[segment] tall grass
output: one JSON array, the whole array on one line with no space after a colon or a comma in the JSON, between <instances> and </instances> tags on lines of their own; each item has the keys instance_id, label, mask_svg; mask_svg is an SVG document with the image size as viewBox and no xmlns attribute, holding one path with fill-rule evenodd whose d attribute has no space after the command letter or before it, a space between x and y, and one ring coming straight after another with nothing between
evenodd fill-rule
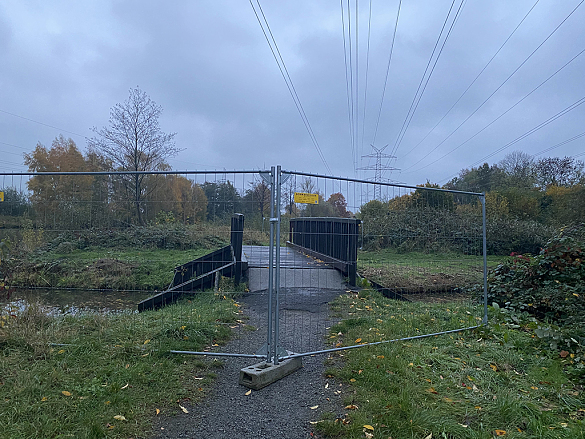
<instances>
[{"instance_id":1,"label":"tall grass","mask_svg":"<svg viewBox=\"0 0 585 439\"><path fill-rule=\"evenodd\" d=\"M226 341L230 333L229 325L237 325L239 312L233 300L222 295L202 294L193 299L160 310L141 313L89 314L78 316L48 316L38 305L31 305L21 312L3 315L0 336L0 438L45 438L64 437L91 438L144 437L158 411L164 414L176 412L185 401L196 401L204 394L215 374L214 368L221 367L221 362L187 359L168 353L172 349L202 350Z\"/></svg>"}]
</instances>

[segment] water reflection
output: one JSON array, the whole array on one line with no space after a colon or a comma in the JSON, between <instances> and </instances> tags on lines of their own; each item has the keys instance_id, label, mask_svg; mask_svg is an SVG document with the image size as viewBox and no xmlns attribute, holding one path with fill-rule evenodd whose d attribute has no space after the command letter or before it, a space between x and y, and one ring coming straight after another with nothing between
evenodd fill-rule
<instances>
[{"instance_id":1,"label":"water reflection","mask_svg":"<svg viewBox=\"0 0 585 439\"><path fill-rule=\"evenodd\" d=\"M8 300L4 297L2 308L13 313L24 310L31 303L37 304L48 314L71 314L76 315L81 313L94 312L108 313L124 311L136 311L138 302L151 296L154 292L148 291L97 291L62 289L16 289L10 293Z\"/></svg>"}]
</instances>

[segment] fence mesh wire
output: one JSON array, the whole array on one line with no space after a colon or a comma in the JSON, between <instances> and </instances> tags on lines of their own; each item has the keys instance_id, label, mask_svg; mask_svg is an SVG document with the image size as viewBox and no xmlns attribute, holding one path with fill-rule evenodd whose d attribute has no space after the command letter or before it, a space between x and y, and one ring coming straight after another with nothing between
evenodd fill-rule
<instances>
[{"instance_id":1,"label":"fence mesh wire","mask_svg":"<svg viewBox=\"0 0 585 439\"><path fill-rule=\"evenodd\" d=\"M298 217L306 217L306 242L318 248L329 230L321 224L331 217L360 219L357 234L357 259L347 253L345 262L357 264L357 277L354 285L347 285L351 274L330 269L336 262L325 256L340 257L333 249L321 244L320 252L325 253L324 257L310 251L304 264L312 269L296 270L283 268L281 321L283 337L287 338L287 349L296 352L309 352L444 332L479 325L484 318L484 297L483 220L481 196L436 190L432 187L409 188L289 172L290 178L285 182L282 245L296 236ZM335 324L342 320L370 321L371 332L361 340L339 340ZM319 193L319 205L293 203L294 192ZM401 320L401 324L393 327L392 333L381 334L376 326L389 319ZM291 284L299 285L300 275L302 288L289 288ZM355 233L346 227L344 234ZM323 306L330 311L323 315ZM347 236L344 243L352 241Z\"/></svg>"},{"instance_id":2,"label":"fence mesh wire","mask_svg":"<svg viewBox=\"0 0 585 439\"><path fill-rule=\"evenodd\" d=\"M6 287L0 312L3 336L9 331L23 331L43 349L57 349L62 345L74 345L88 327L105 345L143 352L159 349L253 355L262 350L269 323L278 334L279 347L294 353L309 353L339 347L334 326L341 320L371 320L371 335L360 342L344 341L344 346L440 332L477 325L483 318L483 236L482 207L479 195L385 185L285 171L280 195L272 215L281 214L279 243L281 247L278 321L273 320L268 306L269 236L271 213L271 183L269 172L210 172L131 174L103 173L97 174L1 175L4 202L0 202L0 238L3 242L1 273ZM197 282L197 294L182 295L185 300L156 311L136 313L136 304L177 284L177 292L190 289L197 272L184 264L231 244L230 220L235 213L244 214L243 262L247 268L244 281L237 286L226 268ZM338 230L343 247L355 245L356 253L347 254L290 246L299 217L355 225ZM403 322L391 334L378 332L376 322L397 318ZM319 204L295 203L295 192L318 194ZM330 231L320 228L306 231L317 240L328 242ZM232 255L213 261L222 267L233 262ZM92 324L69 325L71 318L87 319ZM40 322L35 318L48 313L58 317Z\"/></svg>"},{"instance_id":3,"label":"fence mesh wire","mask_svg":"<svg viewBox=\"0 0 585 439\"><path fill-rule=\"evenodd\" d=\"M182 302L156 311L136 312L138 303L169 288L177 277L175 268L229 245L231 238L230 219L235 212L245 214L243 241L248 245L266 245L268 241L267 217L270 191L260 172L237 171L233 173L210 172L133 174L106 173L79 175L56 173L49 175L1 175L0 181L4 199L0 204L0 239L3 243L1 272L6 289L2 293L1 317L3 336L8 337L25 328L33 343L46 346L74 345L85 325L72 326L65 323L72 318L96 321L92 334L108 346L124 346L128 343L147 354L151 349L215 351L230 338L233 345L231 351L253 354L259 346L242 344L247 335L256 331L259 322L252 324L239 299L246 291L246 282L235 285L228 269L203 278L194 288L198 294L184 294ZM233 262L230 256L213 262L220 266ZM178 294L189 289L192 285L177 289ZM43 320L42 315L52 315L50 320ZM32 338L32 328L38 328Z\"/></svg>"}]
</instances>

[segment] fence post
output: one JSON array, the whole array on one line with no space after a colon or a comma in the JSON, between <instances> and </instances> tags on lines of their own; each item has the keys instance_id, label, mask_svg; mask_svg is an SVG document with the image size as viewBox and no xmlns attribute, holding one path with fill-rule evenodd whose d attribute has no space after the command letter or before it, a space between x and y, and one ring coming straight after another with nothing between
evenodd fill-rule
<instances>
[{"instance_id":1,"label":"fence post","mask_svg":"<svg viewBox=\"0 0 585 439\"><path fill-rule=\"evenodd\" d=\"M274 216L275 183L275 167L271 166L270 197L270 234L269 255L268 300L268 307L267 316L268 320L267 325L267 353L266 362L270 362L274 356L272 340L273 305L274 275L274 239L275 225L273 220Z\"/></svg>"},{"instance_id":2,"label":"fence post","mask_svg":"<svg viewBox=\"0 0 585 439\"><path fill-rule=\"evenodd\" d=\"M482 205L482 219L483 227L482 225L483 245L483 284L484 314L482 322L484 324L488 324L487 293L488 293L487 288L487 237L486 214L486 201L485 192L480 196L480 200Z\"/></svg>"},{"instance_id":3,"label":"fence post","mask_svg":"<svg viewBox=\"0 0 585 439\"><path fill-rule=\"evenodd\" d=\"M234 252L235 262L236 260L234 271L234 283L236 286L239 285L241 278L242 266L241 262L243 238L244 220L244 215L237 213L233 215L231 221L231 244Z\"/></svg>"},{"instance_id":4,"label":"fence post","mask_svg":"<svg viewBox=\"0 0 585 439\"><path fill-rule=\"evenodd\" d=\"M279 350L278 352L279 344L279 331L280 327L279 322L279 303L280 281L280 236L281 214L280 210L281 200L281 166L278 165L275 177L276 195L275 203L276 217L276 228L275 245L276 253L275 300L275 326L274 349L275 353L274 358L274 365L278 364Z\"/></svg>"}]
</instances>

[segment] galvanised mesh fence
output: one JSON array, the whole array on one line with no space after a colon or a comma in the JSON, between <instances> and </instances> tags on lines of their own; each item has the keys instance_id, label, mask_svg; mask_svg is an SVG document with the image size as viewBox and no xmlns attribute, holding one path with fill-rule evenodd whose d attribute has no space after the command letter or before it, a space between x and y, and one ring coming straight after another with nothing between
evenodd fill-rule
<instances>
[{"instance_id":1,"label":"galvanised mesh fence","mask_svg":"<svg viewBox=\"0 0 585 439\"><path fill-rule=\"evenodd\" d=\"M83 333L78 332L84 327L66 324L73 319L86 319L95 323L89 332L108 346L139 350L143 354L159 349L212 352L231 339L230 352L253 356L265 340L245 341L265 325L265 315L250 316L240 298L245 294L258 301L266 297L265 291L248 292L245 278L235 283L231 220L235 213L244 215L245 225L240 242L247 246L246 254L253 259L258 247L268 244L270 186L263 177L268 172L252 171L216 172L193 171L189 172L47 172L0 175L0 188L5 198L0 204L1 273L4 286L0 311L1 336L6 339L19 332L37 349L44 350L76 345ZM161 301L151 303L146 300L153 296L162 296ZM138 313L137 308L141 302L146 304L144 312Z\"/></svg>"},{"instance_id":2,"label":"galvanised mesh fence","mask_svg":"<svg viewBox=\"0 0 585 439\"><path fill-rule=\"evenodd\" d=\"M22 331L38 349L56 349L60 346L74 346L83 334L69 329L68 318L85 318L95 322L93 333L106 346L119 346L146 355L152 350L261 358L274 362L296 355L309 355L394 340L432 335L474 327L486 321L485 284L485 201L481 194L446 191L433 187L412 187L285 171L277 167L269 171L37 173L0 175L5 199L0 204L2 251L2 275L5 285L1 317L3 338L11 331ZM342 340L344 334L334 331L340 321L371 321L371 331L359 340ZM234 251L233 214L243 214L242 251ZM390 333L381 332L377 326L389 319L401 321ZM294 194L308 194L315 204L308 204ZM56 318L37 321L32 317L54 313ZM244 273L240 283L236 280L237 263ZM136 312L139 302L145 312Z\"/></svg>"},{"instance_id":3,"label":"galvanised mesh fence","mask_svg":"<svg viewBox=\"0 0 585 439\"><path fill-rule=\"evenodd\" d=\"M283 172L282 223L281 244L304 252L307 256L306 266L313 269L300 270L281 266L280 315L281 336L288 340L280 344L288 350L302 355L385 342L392 340L433 335L475 327L487 321L485 287L486 274L484 198L482 194L447 191L431 186L411 187L295 172ZM345 340L335 324L342 320L358 323L365 319L372 329L359 340ZM318 204L294 203L294 193L318 194ZM382 333L378 328L388 319L402 322L393 326L392 333Z\"/></svg>"}]
</instances>

